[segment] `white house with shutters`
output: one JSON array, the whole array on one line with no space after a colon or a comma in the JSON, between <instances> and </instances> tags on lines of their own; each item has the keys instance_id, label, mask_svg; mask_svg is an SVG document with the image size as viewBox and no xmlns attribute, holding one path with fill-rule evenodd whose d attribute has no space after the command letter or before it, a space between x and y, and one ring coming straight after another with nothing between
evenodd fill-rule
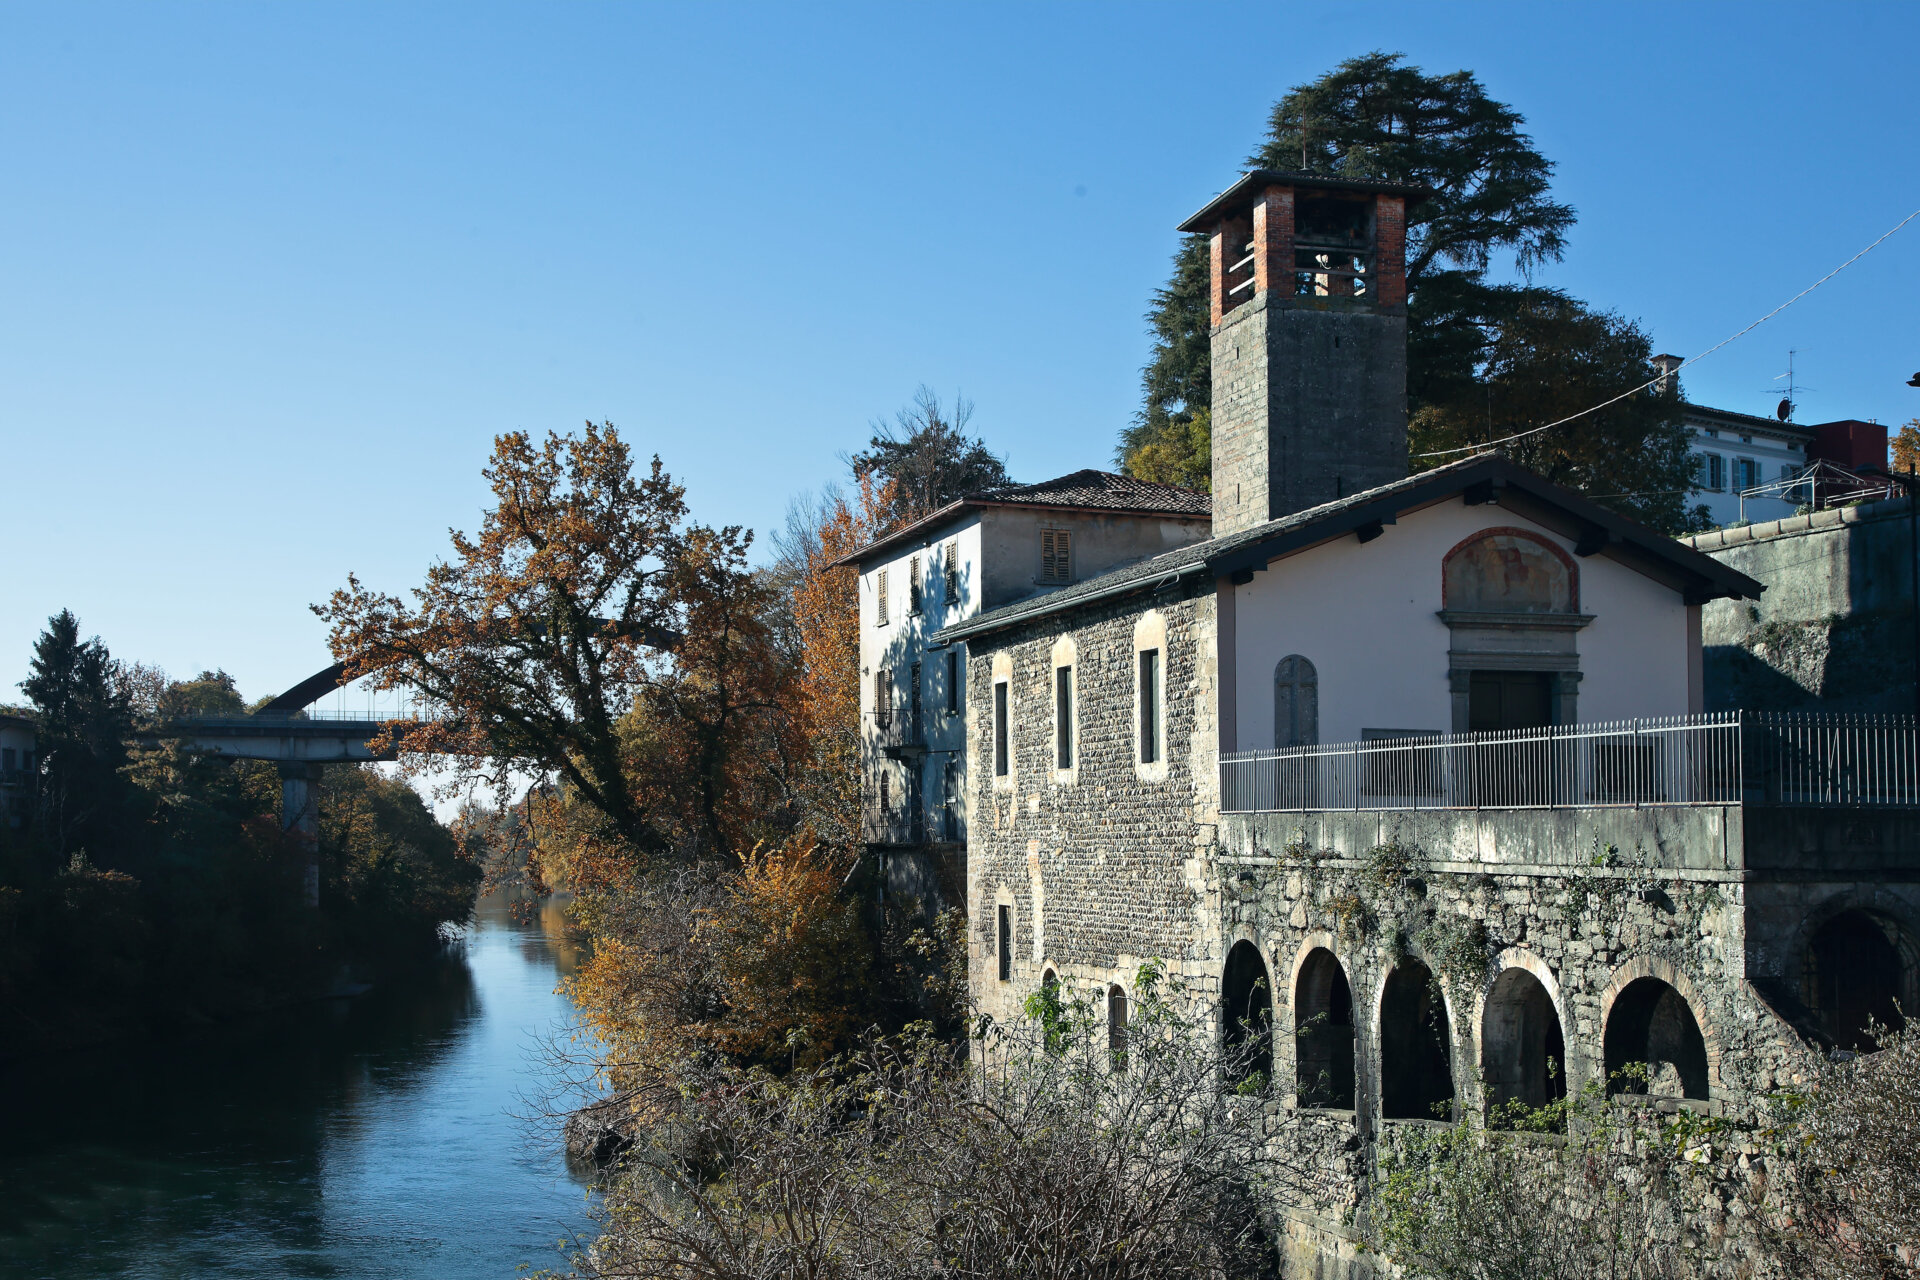
<instances>
[{"instance_id":1,"label":"white house with shutters","mask_svg":"<svg viewBox=\"0 0 1920 1280\"><path fill-rule=\"evenodd\" d=\"M1211 502L1205 493L1085 469L1054 480L970 494L879 539L841 562L858 568L862 694L864 838L883 855L965 846L965 646L933 644L932 633L987 611L1070 587L1077 582L1204 540L1209 536Z\"/></svg>"}]
</instances>

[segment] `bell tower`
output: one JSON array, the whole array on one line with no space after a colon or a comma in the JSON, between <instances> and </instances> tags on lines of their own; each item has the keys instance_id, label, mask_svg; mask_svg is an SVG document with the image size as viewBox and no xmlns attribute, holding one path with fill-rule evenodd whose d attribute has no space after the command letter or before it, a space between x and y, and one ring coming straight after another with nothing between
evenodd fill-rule
<instances>
[{"instance_id":1,"label":"bell tower","mask_svg":"<svg viewBox=\"0 0 1920 1280\"><path fill-rule=\"evenodd\" d=\"M1256 171L1247 174L1179 228L1211 235L1212 481L1215 537L1403 478L1407 472L1405 214L1408 201L1425 194L1420 188L1307 173Z\"/></svg>"}]
</instances>

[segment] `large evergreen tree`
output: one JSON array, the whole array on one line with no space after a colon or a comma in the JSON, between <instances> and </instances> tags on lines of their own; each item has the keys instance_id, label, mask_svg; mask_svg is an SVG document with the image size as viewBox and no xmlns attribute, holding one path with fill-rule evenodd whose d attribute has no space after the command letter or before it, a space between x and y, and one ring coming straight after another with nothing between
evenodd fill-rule
<instances>
[{"instance_id":1,"label":"large evergreen tree","mask_svg":"<svg viewBox=\"0 0 1920 1280\"><path fill-rule=\"evenodd\" d=\"M868 448L847 459L856 478L890 494L887 522L895 525L919 518L964 495L1011 484L1003 459L993 454L981 439L966 435L973 404L957 395L950 411L930 388L921 386L911 404L897 412L894 421L875 420Z\"/></svg>"},{"instance_id":2,"label":"large evergreen tree","mask_svg":"<svg viewBox=\"0 0 1920 1280\"><path fill-rule=\"evenodd\" d=\"M1294 88L1271 111L1266 138L1247 165L1423 185L1433 193L1408 211L1407 266L1409 290L1408 389L1418 452L1435 446L1436 430L1465 445L1492 437L1464 434L1476 405L1484 425L1488 397L1504 396L1487 379L1508 379L1514 351L1560 352L1589 369L1611 363L1616 372L1630 371L1608 317L1595 317L1555 291L1488 283L1486 273L1505 259L1524 276L1561 256L1575 212L1549 195L1553 164L1534 147L1518 111L1491 98L1471 72L1429 75L1397 55L1377 52L1350 60L1311 83ZM1207 237L1190 234L1181 244L1168 285L1156 293L1149 319L1155 347L1143 374L1143 408L1121 438L1117 459L1132 475L1205 487L1210 445L1210 360ZM1613 441L1619 473L1602 458L1566 473L1590 494L1685 489L1684 457L1676 462L1669 425L1648 426L1651 436L1622 438L1616 430L1588 434ZM1685 514L1678 507L1630 510L1666 527L1680 528ZM1583 337L1601 341L1601 349L1586 353L1573 345ZM1543 326L1563 325L1553 340L1544 339ZM1644 422L1637 408L1619 427ZM1584 373L1567 385L1587 385Z\"/></svg>"},{"instance_id":3,"label":"large evergreen tree","mask_svg":"<svg viewBox=\"0 0 1920 1280\"><path fill-rule=\"evenodd\" d=\"M124 740L131 721L129 700L119 678L120 669L98 637L80 640L78 619L68 610L60 611L36 641L28 679L20 684L37 715L37 753L41 761L36 818L55 853L61 856L104 838L123 815L125 784L118 771L125 762Z\"/></svg>"}]
</instances>

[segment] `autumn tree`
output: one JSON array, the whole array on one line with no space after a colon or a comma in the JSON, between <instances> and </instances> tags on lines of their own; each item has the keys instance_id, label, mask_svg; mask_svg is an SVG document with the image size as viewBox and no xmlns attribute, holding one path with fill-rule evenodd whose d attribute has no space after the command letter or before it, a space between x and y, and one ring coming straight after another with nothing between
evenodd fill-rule
<instances>
[{"instance_id":1,"label":"autumn tree","mask_svg":"<svg viewBox=\"0 0 1920 1280\"><path fill-rule=\"evenodd\" d=\"M503 790L515 774L556 778L572 804L576 831L624 857L657 860L742 855L770 818L777 829L788 808L783 762L790 733L790 673L768 640L769 593L745 564L751 535L736 527L715 529L689 522L683 492L656 459L636 477L629 449L611 425L588 425L581 435L500 435L485 472L494 496L477 535L452 533L453 557L434 563L409 600L365 587L356 578L315 611L329 623L331 645L348 678L414 691L430 714L390 731L404 759L450 761L462 779L483 779Z\"/></svg>"},{"instance_id":2,"label":"autumn tree","mask_svg":"<svg viewBox=\"0 0 1920 1280\"><path fill-rule=\"evenodd\" d=\"M1890 441L1890 466L1894 471L1905 472L1920 468L1920 418L1914 418L1902 426Z\"/></svg>"}]
</instances>

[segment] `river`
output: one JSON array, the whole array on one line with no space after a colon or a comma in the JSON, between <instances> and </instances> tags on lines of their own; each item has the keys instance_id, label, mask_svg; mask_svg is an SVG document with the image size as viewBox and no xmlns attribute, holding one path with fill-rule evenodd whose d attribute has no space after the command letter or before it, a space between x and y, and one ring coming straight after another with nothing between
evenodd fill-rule
<instances>
[{"instance_id":1,"label":"river","mask_svg":"<svg viewBox=\"0 0 1920 1280\"><path fill-rule=\"evenodd\" d=\"M569 1005L554 989L570 959L551 904L535 920L516 921L502 898L488 897L448 958L351 999L329 1000L155 1042L60 1054L0 1071L0 1275L83 1280L95 1277L367 1277L431 1280L514 1276L517 1266L564 1267L556 1240L588 1229L588 1185L568 1171L555 1130L523 1118L553 1079L538 1053L540 1039L565 1025Z\"/></svg>"}]
</instances>

